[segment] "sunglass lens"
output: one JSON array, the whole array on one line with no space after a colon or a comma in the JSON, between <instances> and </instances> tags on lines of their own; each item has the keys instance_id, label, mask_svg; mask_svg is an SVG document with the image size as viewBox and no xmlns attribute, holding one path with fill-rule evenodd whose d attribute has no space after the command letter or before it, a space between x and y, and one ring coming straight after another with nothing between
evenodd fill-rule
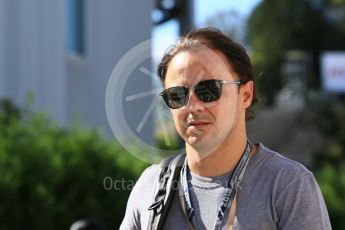
<instances>
[{"instance_id":1,"label":"sunglass lens","mask_svg":"<svg viewBox=\"0 0 345 230\"><path fill-rule=\"evenodd\" d=\"M189 90L185 87L182 87L178 86L180 87L175 87L169 88L164 91L163 90L162 96L165 102L170 108L175 109L180 108L186 104L186 102Z\"/></svg>"},{"instance_id":2,"label":"sunglass lens","mask_svg":"<svg viewBox=\"0 0 345 230\"><path fill-rule=\"evenodd\" d=\"M201 101L207 102L211 102L215 101L219 99L221 94L221 84L219 81L215 80L207 80L205 81L199 82L195 87L195 89L194 89L197 96Z\"/></svg>"}]
</instances>

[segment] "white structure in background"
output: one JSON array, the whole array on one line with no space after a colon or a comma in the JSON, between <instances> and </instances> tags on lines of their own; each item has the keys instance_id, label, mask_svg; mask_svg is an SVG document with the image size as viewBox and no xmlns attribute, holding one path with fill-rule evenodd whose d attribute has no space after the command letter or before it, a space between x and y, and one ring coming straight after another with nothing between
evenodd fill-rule
<instances>
[{"instance_id":1,"label":"white structure in background","mask_svg":"<svg viewBox=\"0 0 345 230\"><path fill-rule=\"evenodd\" d=\"M83 125L91 127L102 127L108 134L110 131L105 113L105 91L108 79L114 66L126 52L139 43L150 38L152 29L151 14L153 7L153 1L116 1L106 0L102 1L84 0L61 0L56 1L34 0L27 1L19 0L11 0L7 1L0 1L0 98L8 97L18 105L23 105L28 92L32 92L35 97L35 109L46 112L61 125L69 125L76 116ZM142 86L149 83L143 81L138 77L134 86ZM147 128L143 135L151 138L152 128ZM129 113L134 119L139 120L142 114L134 113ZM138 106L145 110L146 104L142 103ZM152 126L152 121L148 121L148 126Z\"/></svg>"},{"instance_id":2,"label":"white structure in background","mask_svg":"<svg viewBox=\"0 0 345 230\"><path fill-rule=\"evenodd\" d=\"M307 74L310 67L311 59L312 59L310 54L304 51L296 50L291 50L286 52L285 57L285 62L283 65L282 71L285 77L286 83L282 90L281 90L277 96L277 103L278 107L290 109L294 109L303 107L305 103L305 79Z\"/></svg>"},{"instance_id":3,"label":"white structure in background","mask_svg":"<svg viewBox=\"0 0 345 230\"><path fill-rule=\"evenodd\" d=\"M321 55L321 60L322 82L322 86L325 91L329 92L333 92L344 93L345 91L345 52L326 52Z\"/></svg>"}]
</instances>

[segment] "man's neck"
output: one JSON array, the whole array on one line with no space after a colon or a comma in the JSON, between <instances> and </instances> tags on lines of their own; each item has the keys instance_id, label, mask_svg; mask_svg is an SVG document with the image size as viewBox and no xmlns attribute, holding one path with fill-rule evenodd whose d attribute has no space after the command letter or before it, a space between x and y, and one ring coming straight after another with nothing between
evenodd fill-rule
<instances>
[{"instance_id":1,"label":"man's neck","mask_svg":"<svg viewBox=\"0 0 345 230\"><path fill-rule=\"evenodd\" d=\"M230 140L223 143L220 147L210 154L204 158L200 158L198 153L193 147L187 146L188 165L191 171L195 174L202 176L209 177L221 175L234 169L237 163L240 159L246 147L247 141L246 135L242 138L239 138L235 140Z\"/></svg>"}]
</instances>

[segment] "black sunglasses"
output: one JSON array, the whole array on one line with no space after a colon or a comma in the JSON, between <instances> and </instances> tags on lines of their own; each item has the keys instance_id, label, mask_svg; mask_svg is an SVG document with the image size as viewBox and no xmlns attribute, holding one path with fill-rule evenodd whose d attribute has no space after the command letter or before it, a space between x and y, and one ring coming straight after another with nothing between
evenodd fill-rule
<instances>
[{"instance_id":1,"label":"black sunglasses","mask_svg":"<svg viewBox=\"0 0 345 230\"><path fill-rule=\"evenodd\" d=\"M242 84L242 82L238 80L236 81L231 81L211 79L212 80L206 80L198 83L194 86L192 86L194 92L198 99L204 102L211 102L216 101L220 98L222 91L222 84ZM187 103L189 96L189 90L191 87L185 86L177 86L166 89L162 92L160 94L163 98L168 107L172 109L177 109L183 107Z\"/></svg>"}]
</instances>

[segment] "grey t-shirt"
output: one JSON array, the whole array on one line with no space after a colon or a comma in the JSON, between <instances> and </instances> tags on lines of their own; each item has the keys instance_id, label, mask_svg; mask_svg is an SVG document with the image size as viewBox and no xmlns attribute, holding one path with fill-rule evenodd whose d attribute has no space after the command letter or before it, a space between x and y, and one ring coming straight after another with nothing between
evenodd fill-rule
<instances>
[{"instance_id":1,"label":"grey t-shirt","mask_svg":"<svg viewBox=\"0 0 345 230\"><path fill-rule=\"evenodd\" d=\"M234 225L234 229L247 230L253 229L257 230L284 229L299 230L308 229L332 229L323 197L312 173L301 164L283 157L260 144L256 154L251 158L237 194L237 211ZM214 224L226 185L231 172L225 174L215 177L202 177L191 173L189 177L191 202L195 211L196 229L212 229ZM159 165L152 165L145 170L134 187L129 198L125 216L120 229L147 229L149 218L148 208L153 202L153 193L159 170ZM188 229L188 224L179 203L178 193L176 193L165 224L164 229ZM227 210L223 224L223 229L225 229L229 208Z\"/></svg>"}]
</instances>

